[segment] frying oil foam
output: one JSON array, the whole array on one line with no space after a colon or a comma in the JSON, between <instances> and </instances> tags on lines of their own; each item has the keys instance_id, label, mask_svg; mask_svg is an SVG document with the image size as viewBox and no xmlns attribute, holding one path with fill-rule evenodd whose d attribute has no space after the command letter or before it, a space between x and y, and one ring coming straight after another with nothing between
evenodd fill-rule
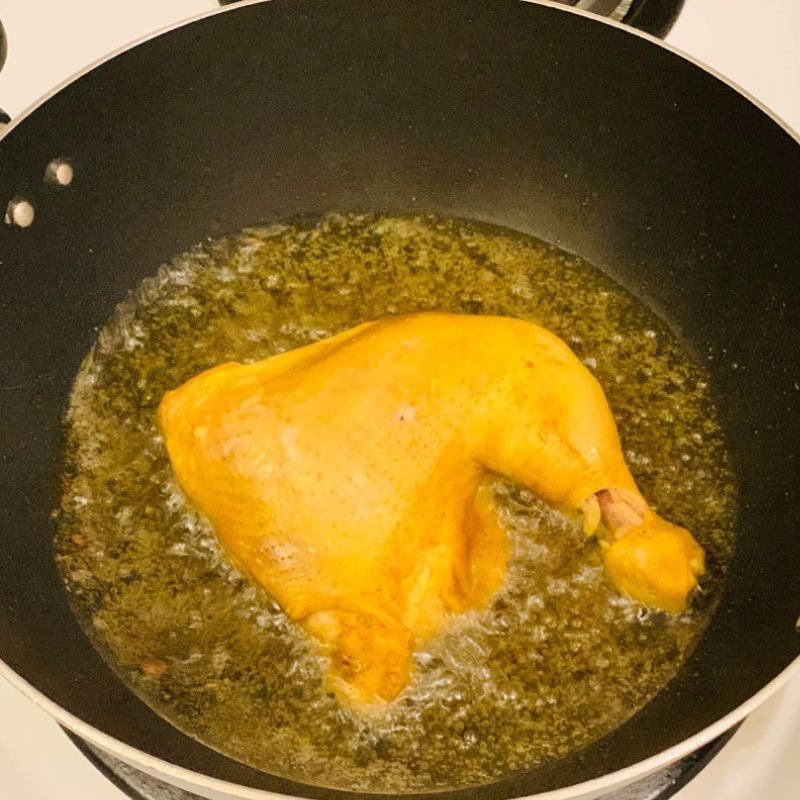
<instances>
[{"instance_id":1,"label":"frying oil foam","mask_svg":"<svg viewBox=\"0 0 800 800\"><path fill-rule=\"evenodd\" d=\"M300 781L343 788L400 793L474 785L560 757L602 735L636 712L676 673L710 618L732 553L735 512L734 483L705 375L657 318L600 271L539 241L496 228L448 218L331 215L318 221L251 229L183 254L141 284L100 333L77 378L67 419L68 443L57 549L59 565L77 614L100 651L141 698L186 733L240 761ZM602 384L616 414L629 464L646 496L665 516L690 528L707 550L709 572L690 612L676 618L653 612L618 596L605 578L597 546L571 521L538 502L529 491L498 478L493 481L496 500L512 549L507 583L488 608L463 615L416 655L413 682L384 713L361 719L342 708L321 682L324 655L263 591L230 566L205 518L188 507L172 476L154 416L162 394L198 372L226 360L253 361L314 341L366 320L431 308L522 317L543 324L566 340Z\"/></svg>"}]
</instances>

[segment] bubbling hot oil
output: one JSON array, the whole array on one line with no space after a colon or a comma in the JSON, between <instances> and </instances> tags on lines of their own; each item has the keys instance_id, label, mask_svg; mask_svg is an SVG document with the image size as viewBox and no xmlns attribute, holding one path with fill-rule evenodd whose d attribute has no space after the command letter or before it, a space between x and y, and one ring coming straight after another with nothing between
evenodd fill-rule
<instances>
[{"instance_id":1,"label":"bubbling hot oil","mask_svg":"<svg viewBox=\"0 0 800 800\"><path fill-rule=\"evenodd\" d=\"M409 792L475 785L564 756L621 724L666 684L685 660L713 612L733 549L735 486L704 373L659 320L600 271L546 244L506 230L450 218L329 215L322 220L250 229L179 256L141 284L104 327L77 376L67 417L68 441L56 555L76 613L96 645L122 678L144 701L186 733L242 762L295 780L354 790ZM172 477L154 414L162 395L193 375L225 360L254 361L328 336L362 321L426 309L507 315L535 321L564 338L600 380L617 417L628 461L644 493L661 513L693 531L707 552L709 571L689 612L678 617L652 612L618 596L604 576L597 544L582 535L577 524L541 504L527 490L494 478L496 501L512 547L507 583L488 608L463 615L416 656L413 682L385 712L365 719L343 709L322 683L323 655L265 592L232 569L207 522L187 505Z\"/></svg>"}]
</instances>

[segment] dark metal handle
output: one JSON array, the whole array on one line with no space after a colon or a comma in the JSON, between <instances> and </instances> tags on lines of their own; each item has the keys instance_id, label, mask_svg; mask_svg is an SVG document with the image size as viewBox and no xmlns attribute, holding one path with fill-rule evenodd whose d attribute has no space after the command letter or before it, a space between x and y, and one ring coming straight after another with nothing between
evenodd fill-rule
<instances>
[{"instance_id":1,"label":"dark metal handle","mask_svg":"<svg viewBox=\"0 0 800 800\"><path fill-rule=\"evenodd\" d=\"M601 16L612 16L624 3L620 0L579 0L573 5L577 8L597 14Z\"/></svg>"},{"instance_id":2,"label":"dark metal handle","mask_svg":"<svg viewBox=\"0 0 800 800\"><path fill-rule=\"evenodd\" d=\"M684 0L579 0L569 3L575 7L604 16L610 17L625 24L659 37L664 38L669 32L684 4Z\"/></svg>"},{"instance_id":3,"label":"dark metal handle","mask_svg":"<svg viewBox=\"0 0 800 800\"><path fill-rule=\"evenodd\" d=\"M663 38L669 33L682 9L685 0L673 0L669 2L657 1L659 2L633 2L629 10L621 21L626 24L654 35Z\"/></svg>"},{"instance_id":4,"label":"dark metal handle","mask_svg":"<svg viewBox=\"0 0 800 800\"><path fill-rule=\"evenodd\" d=\"M0 20L0 69L1 71L5 62L7 54L7 41L4 28ZM8 123L10 119L9 115L5 113L1 108L0 111L0 125Z\"/></svg>"}]
</instances>

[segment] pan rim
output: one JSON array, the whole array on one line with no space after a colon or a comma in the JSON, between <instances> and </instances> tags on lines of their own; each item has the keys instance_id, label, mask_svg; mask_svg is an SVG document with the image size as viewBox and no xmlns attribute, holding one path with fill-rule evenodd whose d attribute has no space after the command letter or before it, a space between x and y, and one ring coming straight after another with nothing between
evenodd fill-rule
<instances>
[{"instance_id":1,"label":"pan rim","mask_svg":"<svg viewBox=\"0 0 800 800\"><path fill-rule=\"evenodd\" d=\"M234 795L247 800L262 800L282 798L286 795L214 778L152 755L129 745L93 726L64 709L18 674L0 658L0 675L57 722L98 747L128 762L183 784ZM744 702L724 716L692 736L659 753L621 769L587 781L525 797L543 800L564 800L577 797L592 796L643 777L687 755L715 738L743 719L800 673L800 655L770 681ZM66 78L14 117L11 122L0 130L0 142L39 108L63 89L106 62L161 35L217 14L233 13L240 8L266 3L271 0L246 0L237 4L202 12L139 37L109 52ZM596 23L610 25L659 46L706 72L738 93L761 111L800 145L800 134L771 109L745 89L716 70L677 47L647 33L573 7L566 7L550 0L518 0L587 18Z\"/></svg>"},{"instance_id":2,"label":"pan rim","mask_svg":"<svg viewBox=\"0 0 800 800\"><path fill-rule=\"evenodd\" d=\"M132 765L176 781L180 784L221 792L247 800L283 800L289 796L216 778L174 764L130 746L94 727L67 711L29 683L0 659L0 675L25 696L57 722L88 742ZM746 701L723 717L687 739L655 755L617 771L586 781L557 789L521 797L516 800L565 800L576 798L598 796L608 790L619 788L671 764L704 746L743 720L793 679L800 674L800 655L789 665Z\"/></svg>"}]
</instances>

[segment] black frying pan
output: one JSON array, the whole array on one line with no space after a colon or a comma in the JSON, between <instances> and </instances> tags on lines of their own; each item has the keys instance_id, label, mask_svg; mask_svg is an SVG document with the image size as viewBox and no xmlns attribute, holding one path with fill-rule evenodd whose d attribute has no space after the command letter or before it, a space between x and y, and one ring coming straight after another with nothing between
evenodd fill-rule
<instances>
[{"instance_id":1,"label":"black frying pan","mask_svg":"<svg viewBox=\"0 0 800 800\"><path fill-rule=\"evenodd\" d=\"M199 240L261 221L324 210L432 210L501 224L547 239L600 265L660 313L709 367L741 483L738 550L719 611L687 665L670 685L629 722L584 750L545 768L451 796L505 798L558 789L638 766L592 785L605 788L693 749L735 722L784 679L800 651L800 555L796 503L800 446L800 348L797 341L800 286L800 147L791 134L737 90L648 38L553 7L500 0L273 0L212 15L131 48L66 86L7 130L0 143L2 202L20 194L33 204L37 219L24 231L0 224L0 492L0 651L7 674L78 732L124 757L208 790L212 778L298 796L343 798L347 793L294 784L237 764L178 732L127 691L94 650L71 615L53 561L51 512L58 504L61 416L78 364L117 302L156 266ZM57 155L71 158L77 175L73 186L59 192L43 184L45 165Z\"/></svg>"}]
</instances>

